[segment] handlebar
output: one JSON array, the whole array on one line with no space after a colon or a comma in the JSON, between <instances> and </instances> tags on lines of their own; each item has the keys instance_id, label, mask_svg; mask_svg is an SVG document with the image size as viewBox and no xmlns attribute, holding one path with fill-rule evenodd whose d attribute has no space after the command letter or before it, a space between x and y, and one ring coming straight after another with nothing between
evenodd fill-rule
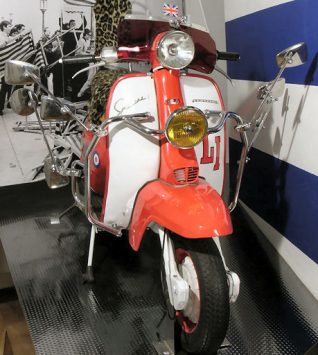
<instances>
[{"instance_id":1,"label":"handlebar","mask_svg":"<svg viewBox=\"0 0 318 355\"><path fill-rule=\"evenodd\" d=\"M240 54L235 52L223 52L217 51L217 60L235 61L238 61L240 58Z\"/></svg>"},{"instance_id":2,"label":"handlebar","mask_svg":"<svg viewBox=\"0 0 318 355\"><path fill-rule=\"evenodd\" d=\"M96 62L97 57L96 59L95 55L80 55L82 56L78 56L68 57L60 59L60 63L63 64L86 64L94 62Z\"/></svg>"}]
</instances>

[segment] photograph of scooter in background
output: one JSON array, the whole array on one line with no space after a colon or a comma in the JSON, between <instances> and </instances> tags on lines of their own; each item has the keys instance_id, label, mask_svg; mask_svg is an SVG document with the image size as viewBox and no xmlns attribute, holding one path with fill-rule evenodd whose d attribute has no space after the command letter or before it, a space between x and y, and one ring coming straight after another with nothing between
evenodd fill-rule
<instances>
[{"instance_id":1,"label":"photograph of scooter in background","mask_svg":"<svg viewBox=\"0 0 318 355\"><path fill-rule=\"evenodd\" d=\"M0 43L0 117L1 121L0 144L0 150L6 153L0 156L0 168L2 172L0 179L0 186L15 184L34 181L44 178L43 169L43 161L46 155L46 147L41 135L40 126L34 115L27 115L23 121L10 109L10 95L22 86L7 84L4 79L4 68L6 60L21 60L38 66L40 70L41 83L52 91L55 96L74 102L77 109L85 108L90 95L90 82L94 72L87 72L76 78L72 79L75 70L83 69L83 65L80 64L71 68L60 63L59 60L64 57L91 53L94 49L94 20L91 6L76 5L61 0L52 2L47 0L33 0L26 2L15 0L9 2L1 0ZM69 134L73 131L61 123L52 122L48 124L43 122L43 127L47 133L50 145L57 147L64 157L68 156L71 148L69 144L65 145L63 139L63 147L57 142L63 133ZM33 88L40 101L43 92L38 84L34 84ZM77 145L78 140L74 139L73 148Z\"/></svg>"}]
</instances>

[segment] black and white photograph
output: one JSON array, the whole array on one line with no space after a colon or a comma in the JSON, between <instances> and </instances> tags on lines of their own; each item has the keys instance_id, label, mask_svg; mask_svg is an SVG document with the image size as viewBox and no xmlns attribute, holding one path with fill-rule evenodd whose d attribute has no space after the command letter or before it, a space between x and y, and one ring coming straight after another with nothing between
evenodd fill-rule
<instances>
[{"instance_id":1,"label":"black and white photograph","mask_svg":"<svg viewBox=\"0 0 318 355\"><path fill-rule=\"evenodd\" d=\"M93 7L94 3L90 1L36 0L30 0L22 2L18 0L5 1L1 0L0 23L0 75L1 79L0 100L0 145L1 149L0 162L0 186L31 182L44 178L43 171L43 163L48 151L35 113L22 117L13 112L10 105L10 98L22 86L6 84L4 76L5 62L10 59L24 61L36 65L40 70L41 84L48 88L55 96L73 104L79 110L87 108L87 101L90 96L90 83L95 71L86 69L90 64L62 65L60 59L76 56L93 54L95 45L95 31ZM49 144L56 147L58 151L63 150L64 158L69 155L67 143L63 140L64 147L59 147L60 136L64 132L72 133L72 125L58 125L53 122L48 124L43 122L43 126ZM31 86L40 102L41 96L45 94L39 85L35 84ZM75 150L80 148L75 136L69 135ZM72 80L73 75L81 70L84 71Z\"/></svg>"}]
</instances>

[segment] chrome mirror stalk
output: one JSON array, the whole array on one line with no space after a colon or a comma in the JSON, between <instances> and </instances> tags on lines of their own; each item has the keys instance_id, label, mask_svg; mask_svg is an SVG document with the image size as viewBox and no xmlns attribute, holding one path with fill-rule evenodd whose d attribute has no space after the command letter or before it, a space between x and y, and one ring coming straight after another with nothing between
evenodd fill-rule
<instances>
[{"instance_id":1,"label":"chrome mirror stalk","mask_svg":"<svg viewBox=\"0 0 318 355\"><path fill-rule=\"evenodd\" d=\"M48 156L44 161L44 167L45 179L49 188L51 189L55 189L63 187L68 185L69 183L69 178L70 177L61 175L59 171L60 171L61 162L55 157L53 159L55 160L52 160L51 156Z\"/></svg>"},{"instance_id":2,"label":"chrome mirror stalk","mask_svg":"<svg viewBox=\"0 0 318 355\"><path fill-rule=\"evenodd\" d=\"M257 109L249 123L245 123L239 115L229 112L225 114L227 119L234 119L238 124L235 129L240 135L243 146L236 179L236 184L233 199L229 206L230 212L234 210L237 204L240 189L245 165L248 159L247 156L251 148L258 137L263 126L268 116L269 110L263 111L265 104L272 104L279 97L283 95L285 88L285 80L281 76L285 69L285 68L298 66L304 64L307 59L307 47L305 43L298 43L278 53L276 57L277 63L280 69L275 79L259 89L258 97L261 101ZM247 130L251 130L255 133L249 143L246 133Z\"/></svg>"},{"instance_id":3,"label":"chrome mirror stalk","mask_svg":"<svg viewBox=\"0 0 318 355\"><path fill-rule=\"evenodd\" d=\"M30 105L32 106L37 118L41 131L43 138L49 153L49 156L45 159L44 163L44 167L45 177L48 185L52 190L59 187L66 186L69 182L69 178L62 175L62 165L58 158L54 155L52 150L49 144L43 125L41 118L37 109L38 103L37 98L33 91L28 90L30 101Z\"/></svg>"},{"instance_id":4,"label":"chrome mirror stalk","mask_svg":"<svg viewBox=\"0 0 318 355\"><path fill-rule=\"evenodd\" d=\"M266 85L262 91L260 95L262 100L248 125L254 131L254 135L249 144L248 149L248 153L258 137L263 126L268 116L268 111L262 114L262 111L265 105L265 104L273 102L276 94L284 93L284 87L281 85L283 84L281 76L286 68L298 66L304 64L307 59L307 47L305 43L299 43L288 48L277 54L276 59L278 65L280 69L275 79Z\"/></svg>"},{"instance_id":5,"label":"chrome mirror stalk","mask_svg":"<svg viewBox=\"0 0 318 355\"><path fill-rule=\"evenodd\" d=\"M30 75L34 81L34 82L38 84L41 89L50 96L55 103L63 110L64 114L70 115L72 119L76 120L79 125L87 131L89 130L85 125L71 110L71 109L60 100L53 95L55 94L52 93L42 84L40 79L34 73L30 74Z\"/></svg>"}]
</instances>

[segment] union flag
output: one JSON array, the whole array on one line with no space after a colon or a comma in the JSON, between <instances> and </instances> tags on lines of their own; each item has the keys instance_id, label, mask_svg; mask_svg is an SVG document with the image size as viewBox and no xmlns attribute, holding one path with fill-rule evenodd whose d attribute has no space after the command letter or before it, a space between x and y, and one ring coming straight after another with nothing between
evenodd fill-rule
<instances>
[{"instance_id":1,"label":"union flag","mask_svg":"<svg viewBox=\"0 0 318 355\"><path fill-rule=\"evenodd\" d=\"M176 17L178 17L178 6L171 3L170 4L166 3L163 6L163 12L165 16Z\"/></svg>"}]
</instances>

